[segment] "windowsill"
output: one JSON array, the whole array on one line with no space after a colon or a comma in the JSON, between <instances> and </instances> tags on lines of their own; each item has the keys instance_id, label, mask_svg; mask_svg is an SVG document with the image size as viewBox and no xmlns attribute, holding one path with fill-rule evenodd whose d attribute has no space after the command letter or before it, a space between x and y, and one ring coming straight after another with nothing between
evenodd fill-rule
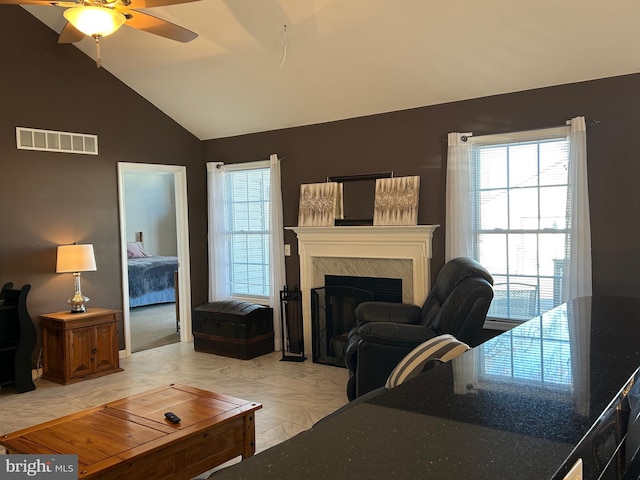
<instances>
[{"instance_id":1,"label":"windowsill","mask_svg":"<svg viewBox=\"0 0 640 480\"><path fill-rule=\"evenodd\" d=\"M270 302L269 297L254 296L244 295L230 295L230 299L232 300L248 302L266 306L270 306Z\"/></svg>"},{"instance_id":2,"label":"windowsill","mask_svg":"<svg viewBox=\"0 0 640 480\"><path fill-rule=\"evenodd\" d=\"M519 321L517 320L495 319L487 319L482 327L485 329L490 330L507 331L525 322L526 320Z\"/></svg>"}]
</instances>

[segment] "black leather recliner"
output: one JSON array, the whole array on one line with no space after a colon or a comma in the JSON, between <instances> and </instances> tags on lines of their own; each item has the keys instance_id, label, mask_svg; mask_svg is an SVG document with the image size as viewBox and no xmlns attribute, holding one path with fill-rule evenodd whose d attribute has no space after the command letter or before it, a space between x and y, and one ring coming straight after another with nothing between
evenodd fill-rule
<instances>
[{"instance_id":1,"label":"black leather recliner","mask_svg":"<svg viewBox=\"0 0 640 480\"><path fill-rule=\"evenodd\" d=\"M352 400L372 390L382 386L393 369L412 349L430 338L444 334L450 334L472 347L481 343L480 335L493 295L493 278L485 268L473 259L458 257L446 263L438 274L425 302L422 307L416 305L382 302L363 302L355 310L357 325L349 332L345 359L349 372L347 391L348 399Z\"/></svg>"}]
</instances>

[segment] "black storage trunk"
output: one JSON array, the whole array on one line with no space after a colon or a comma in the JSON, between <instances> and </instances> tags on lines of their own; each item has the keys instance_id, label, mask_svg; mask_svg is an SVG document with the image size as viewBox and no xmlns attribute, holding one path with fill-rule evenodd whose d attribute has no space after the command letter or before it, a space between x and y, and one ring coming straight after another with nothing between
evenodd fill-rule
<instances>
[{"instance_id":1,"label":"black storage trunk","mask_svg":"<svg viewBox=\"0 0 640 480\"><path fill-rule=\"evenodd\" d=\"M219 301L203 304L193 309L192 318L194 341L194 347L196 351L210 353L242 359L250 359L273 351L274 342L273 319L273 308L242 301Z\"/></svg>"}]
</instances>

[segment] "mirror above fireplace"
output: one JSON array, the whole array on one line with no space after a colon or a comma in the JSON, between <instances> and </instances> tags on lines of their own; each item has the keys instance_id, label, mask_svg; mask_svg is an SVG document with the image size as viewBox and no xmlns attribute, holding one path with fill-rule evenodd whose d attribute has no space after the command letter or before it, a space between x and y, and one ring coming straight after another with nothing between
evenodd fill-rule
<instances>
[{"instance_id":1,"label":"mirror above fireplace","mask_svg":"<svg viewBox=\"0 0 640 480\"><path fill-rule=\"evenodd\" d=\"M342 185L343 214L343 218L335 220L335 226L354 225L373 225L376 180L384 178L393 178L393 171L376 173L327 177L327 182L336 182Z\"/></svg>"}]
</instances>

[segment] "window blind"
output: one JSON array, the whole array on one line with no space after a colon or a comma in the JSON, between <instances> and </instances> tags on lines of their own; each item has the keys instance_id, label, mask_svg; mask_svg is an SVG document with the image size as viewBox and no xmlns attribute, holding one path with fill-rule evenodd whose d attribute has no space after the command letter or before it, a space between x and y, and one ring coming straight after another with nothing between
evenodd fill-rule
<instances>
[{"instance_id":1,"label":"window blind","mask_svg":"<svg viewBox=\"0 0 640 480\"><path fill-rule=\"evenodd\" d=\"M509 138L501 135L494 144L488 137L473 137L472 142L472 166L471 171L474 195L474 240L475 256L494 276L494 299L488 317L516 320L527 320L561 303L562 273L567 233L568 155L568 142L565 134L559 138L555 128L552 133L546 135L536 132L542 138L531 138L526 131L523 139L514 134Z\"/></svg>"},{"instance_id":2,"label":"window blind","mask_svg":"<svg viewBox=\"0 0 640 480\"><path fill-rule=\"evenodd\" d=\"M268 168L236 169L225 170L225 226L229 243L231 295L269 296L269 284L270 262L269 253L270 229L270 169Z\"/></svg>"}]
</instances>

